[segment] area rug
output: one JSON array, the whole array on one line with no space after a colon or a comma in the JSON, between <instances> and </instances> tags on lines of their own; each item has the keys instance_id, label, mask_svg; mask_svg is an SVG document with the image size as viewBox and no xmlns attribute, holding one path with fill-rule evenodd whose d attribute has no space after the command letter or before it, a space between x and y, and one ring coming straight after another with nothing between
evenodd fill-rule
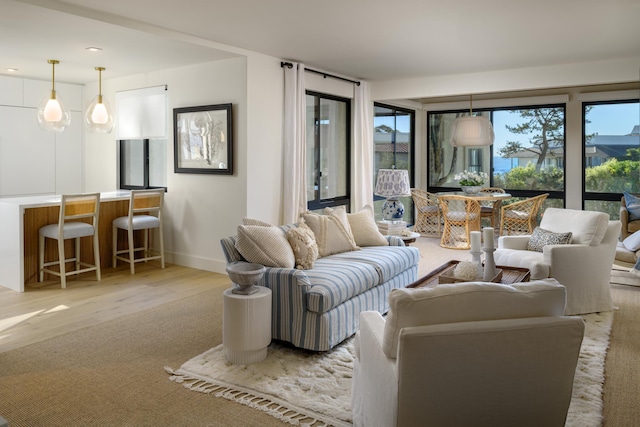
<instances>
[{"instance_id":1,"label":"area rug","mask_svg":"<svg viewBox=\"0 0 640 427\"><path fill-rule=\"evenodd\" d=\"M251 365L234 365L226 362L224 346L220 345L188 361L177 370L166 368L171 380L182 384L188 389L221 397L261 410L289 424L305 426L351 426L351 390L354 353L354 345L352 337L329 352L321 353L310 352L275 343L269 346L267 360ZM575 378L572 398L565 427L599 427L602 423L602 390L604 379L604 366L613 316L613 312L584 315L586 328Z\"/></svg>"}]
</instances>

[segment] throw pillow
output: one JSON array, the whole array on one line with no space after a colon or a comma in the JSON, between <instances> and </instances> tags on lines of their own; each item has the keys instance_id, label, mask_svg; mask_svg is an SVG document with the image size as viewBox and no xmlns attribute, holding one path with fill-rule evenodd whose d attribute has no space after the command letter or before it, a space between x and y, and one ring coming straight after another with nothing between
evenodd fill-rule
<instances>
[{"instance_id":1,"label":"throw pillow","mask_svg":"<svg viewBox=\"0 0 640 427\"><path fill-rule=\"evenodd\" d=\"M286 234L281 228L269 224L265 225L238 225L237 236L235 246L238 251L248 262L260 264L269 267L293 268L295 264L295 257L292 249L287 239Z\"/></svg>"},{"instance_id":2,"label":"throw pillow","mask_svg":"<svg viewBox=\"0 0 640 427\"><path fill-rule=\"evenodd\" d=\"M294 254L296 268L305 270L313 268L314 263L318 256L318 248L313 231L304 223L299 223L297 227L289 229L286 234Z\"/></svg>"},{"instance_id":3,"label":"throw pillow","mask_svg":"<svg viewBox=\"0 0 640 427\"><path fill-rule=\"evenodd\" d=\"M640 197L638 197L626 192L623 193L625 200L625 204L627 208L629 215L629 221L637 220L640 219Z\"/></svg>"},{"instance_id":4,"label":"throw pillow","mask_svg":"<svg viewBox=\"0 0 640 427\"><path fill-rule=\"evenodd\" d=\"M360 247L375 246L388 246L389 243L379 230L376 223L373 209L370 205L366 205L356 213L348 213L347 217L356 245ZM331 208L325 208L325 212L329 213L334 210Z\"/></svg>"},{"instance_id":5,"label":"throw pillow","mask_svg":"<svg viewBox=\"0 0 640 427\"><path fill-rule=\"evenodd\" d=\"M634 252L640 249L640 231L632 234L625 238L622 243L625 248L630 251Z\"/></svg>"},{"instance_id":6,"label":"throw pillow","mask_svg":"<svg viewBox=\"0 0 640 427\"><path fill-rule=\"evenodd\" d=\"M543 252L543 247L547 245L560 244L571 244L572 232L562 233L555 233L536 226L531 236L527 245L527 250L534 251Z\"/></svg>"},{"instance_id":7,"label":"throw pillow","mask_svg":"<svg viewBox=\"0 0 640 427\"><path fill-rule=\"evenodd\" d=\"M304 221L314 233L318 247L319 257L322 257L338 253L350 251L359 249L355 242L348 220L345 208L337 208L327 215L321 215L308 211L301 215Z\"/></svg>"}]
</instances>

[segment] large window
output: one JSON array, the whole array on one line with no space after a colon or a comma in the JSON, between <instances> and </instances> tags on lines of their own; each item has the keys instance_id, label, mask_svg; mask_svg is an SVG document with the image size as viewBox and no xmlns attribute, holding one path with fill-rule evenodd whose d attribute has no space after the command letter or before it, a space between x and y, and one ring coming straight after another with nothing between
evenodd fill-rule
<instances>
[{"instance_id":1,"label":"large window","mask_svg":"<svg viewBox=\"0 0 640 427\"><path fill-rule=\"evenodd\" d=\"M415 134L414 130L415 122L415 115L414 111L388 105L374 103L374 181L379 169L403 169L408 170L410 179L413 183L413 172L414 166L413 155ZM405 205L404 221L412 225L414 211L411 197L401 197L400 201ZM374 209L377 221L382 219L382 205L386 199L374 195ZM375 187L375 180L373 186Z\"/></svg>"},{"instance_id":2,"label":"large window","mask_svg":"<svg viewBox=\"0 0 640 427\"><path fill-rule=\"evenodd\" d=\"M550 193L545 206L564 206L565 185L564 159L565 155L565 104L485 109L473 112L492 120L495 135L494 145L483 147L452 147L449 141L453 121L458 117L470 114L465 110L428 113L428 190L434 192L459 190L460 186L453 176L464 170L487 173L490 177L490 182L484 186L503 188L514 196L513 201L545 193Z\"/></svg>"},{"instance_id":3,"label":"large window","mask_svg":"<svg viewBox=\"0 0 640 427\"><path fill-rule=\"evenodd\" d=\"M309 210L318 210L327 207L345 205L349 210L350 198L350 176L349 172L350 164L350 99L342 98L308 91L306 95L306 166L307 174L306 181L308 206Z\"/></svg>"},{"instance_id":4,"label":"large window","mask_svg":"<svg viewBox=\"0 0 640 427\"><path fill-rule=\"evenodd\" d=\"M583 103L584 196L584 209L609 213L612 219L618 219L620 203L623 192L640 193L640 103L636 100L630 100Z\"/></svg>"}]
</instances>

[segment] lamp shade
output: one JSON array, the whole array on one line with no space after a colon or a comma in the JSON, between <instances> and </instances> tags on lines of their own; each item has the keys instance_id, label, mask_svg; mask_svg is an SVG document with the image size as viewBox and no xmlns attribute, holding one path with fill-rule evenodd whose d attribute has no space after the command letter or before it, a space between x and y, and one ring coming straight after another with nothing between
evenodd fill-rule
<instances>
[{"instance_id":1,"label":"lamp shade","mask_svg":"<svg viewBox=\"0 0 640 427\"><path fill-rule=\"evenodd\" d=\"M380 169L378 173L375 191L375 195L386 197L390 197L407 196L411 195L409 176L407 170L393 169Z\"/></svg>"},{"instance_id":2,"label":"lamp shade","mask_svg":"<svg viewBox=\"0 0 640 427\"><path fill-rule=\"evenodd\" d=\"M457 118L452 125L451 140L451 145L455 147L458 146L487 146L493 144L495 137L491 122L486 118L482 116L467 116Z\"/></svg>"}]
</instances>

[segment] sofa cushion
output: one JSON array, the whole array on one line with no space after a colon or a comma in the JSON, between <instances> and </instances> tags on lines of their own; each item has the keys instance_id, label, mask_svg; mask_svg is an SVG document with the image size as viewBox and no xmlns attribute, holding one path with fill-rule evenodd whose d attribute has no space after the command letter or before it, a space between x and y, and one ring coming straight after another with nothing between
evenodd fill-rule
<instances>
[{"instance_id":1,"label":"sofa cushion","mask_svg":"<svg viewBox=\"0 0 640 427\"><path fill-rule=\"evenodd\" d=\"M636 232L624 239L622 243L627 250L634 252L640 249L640 233Z\"/></svg>"},{"instance_id":2,"label":"sofa cushion","mask_svg":"<svg viewBox=\"0 0 640 427\"><path fill-rule=\"evenodd\" d=\"M402 329L408 327L462 322L552 316L563 316L566 299L566 289L553 278L537 281L520 283L509 285L481 282L471 282L443 285L429 288L409 289L393 289L389 295L389 309L383 334L382 348L387 357L396 359L397 351L398 337Z\"/></svg>"},{"instance_id":3,"label":"sofa cushion","mask_svg":"<svg viewBox=\"0 0 640 427\"><path fill-rule=\"evenodd\" d=\"M346 261L367 263L373 265L380 277L380 283L385 282L406 270L419 263L420 257L420 253L418 249L414 247L388 246L373 246L363 248L359 251L349 252L333 255L332 258L341 259Z\"/></svg>"},{"instance_id":4,"label":"sofa cushion","mask_svg":"<svg viewBox=\"0 0 640 427\"><path fill-rule=\"evenodd\" d=\"M342 252L355 250L359 249L355 242L344 207L334 209L326 215L321 215L308 211L301 215L304 221L313 231L318 247L319 257L323 257Z\"/></svg>"},{"instance_id":5,"label":"sofa cushion","mask_svg":"<svg viewBox=\"0 0 640 427\"><path fill-rule=\"evenodd\" d=\"M360 294L380 284L380 277L376 268L371 264L342 259L331 256L317 259L313 269L304 271L311 285L306 294L306 309L311 312L324 313L336 307L355 296Z\"/></svg>"},{"instance_id":6,"label":"sofa cushion","mask_svg":"<svg viewBox=\"0 0 640 427\"><path fill-rule=\"evenodd\" d=\"M542 252L545 245L563 244L567 244L571 243L572 234L571 232L565 233L555 233L544 229L540 227L536 227L531 236L527 245L527 250Z\"/></svg>"},{"instance_id":7,"label":"sofa cushion","mask_svg":"<svg viewBox=\"0 0 640 427\"><path fill-rule=\"evenodd\" d=\"M513 249L508 249L502 248L494 253L494 258L496 265L508 266L526 268L530 270L532 280L547 278L550 272L549 265L545 263L544 256L542 252Z\"/></svg>"},{"instance_id":8,"label":"sofa cushion","mask_svg":"<svg viewBox=\"0 0 640 427\"><path fill-rule=\"evenodd\" d=\"M314 263L318 256L318 247L312 230L304 223L300 223L297 227L291 228L285 233L294 253L296 268L305 270L313 268Z\"/></svg>"},{"instance_id":9,"label":"sofa cushion","mask_svg":"<svg viewBox=\"0 0 640 427\"><path fill-rule=\"evenodd\" d=\"M546 230L559 233L563 233L572 232L572 243L577 244L583 244L591 246L599 246L607 230L609 221L609 215L601 212L554 208L547 208L544 213L540 223L540 227Z\"/></svg>"},{"instance_id":10,"label":"sofa cushion","mask_svg":"<svg viewBox=\"0 0 640 427\"><path fill-rule=\"evenodd\" d=\"M239 225L237 229L237 235L235 246L238 251L246 261L260 264L270 267L293 268L295 264L295 256L286 236L286 232L281 228L268 224L266 225Z\"/></svg>"},{"instance_id":11,"label":"sofa cushion","mask_svg":"<svg viewBox=\"0 0 640 427\"><path fill-rule=\"evenodd\" d=\"M318 259L315 263L313 269L305 271L311 286L307 294L307 309L314 312L323 313L366 291L390 280L417 265L420 258L419 249L412 247L365 247L358 251L346 252Z\"/></svg>"}]
</instances>

